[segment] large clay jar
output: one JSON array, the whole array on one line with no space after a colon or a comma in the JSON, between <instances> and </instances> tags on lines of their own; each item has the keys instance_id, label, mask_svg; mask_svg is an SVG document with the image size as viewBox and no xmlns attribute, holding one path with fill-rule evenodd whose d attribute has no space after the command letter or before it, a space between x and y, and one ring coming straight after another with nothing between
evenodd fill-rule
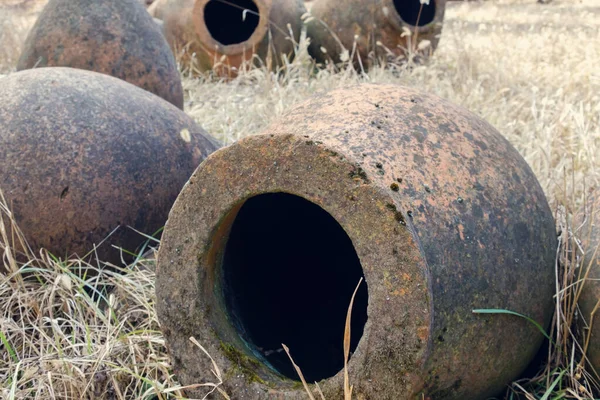
<instances>
[{"instance_id":1,"label":"large clay jar","mask_svg":"<svg viewBox=\"0 0 600 400\"><path fill-rule=\"evenodd\" d=\"M163 226L173 202L190 175L206 156L217 148L217 144L183 112L154 95L125 82L103 74L67 68L42 68L15 73L0 79L0 186L17 222L35 253L43 247L58 257L64 258L73 254L83 256L106 239L96 251L100 260L121 265L121 253L114 245L132 252L147 239L130 228L152 235Z\"/></svg>"},{"instance_id":2,"label":"large clay jar","mask_svg":"<svg viewBox=\"0 0 600 400\"><path fill-rule=\"evenodd\" d=\"M584 284L579 302L585 326L592 331L584 330L586 337L590 334L588 347L586 355L591 366L596 372L600 372L600 263L600 197L597 192L596 196L592 196L586 206L587 222L581 232L582 247L585 249L585 255L582 266L584 271L590 271ZM598 306L599 310L594 311Z\"/></svg>"},{"instance_id":3,"label":"large clay jar","mask_svg":"<svg viewBox=\"0 0 600 400\"><path fill-rule=\"evenodd\" d=\"M303 0L159 0L152 7L152 15L164 22L163 31L174 52L193 72L213 70L223 76L233 76L237 74L241 65L255 57L256 62L274 68L282 64L282 56L293 57L295 43L298 43L302 27L301 17L306 11Z\"/></svg>"},{"instance_id":4,"label":"large clay jar","mask_svg":"<svg viewBox=\"0 0 600 400\"><path fill-rule=\"evenodd\" d=\"M158 25L153 20L139 0L51 0L44 9L29 34L25 43L17 66L17 70L45 67L68 67L89 70L113 76L138 86L163 98L181 109L183 108L183 92L179 72L173 55Z\"/></svg>"},{"instance_id":5,"label":"large clay jar","mask_svg":"<svg viewBox=\"0 0 600 400\"><path fill-rule=\"evenodd\" d=\"M429 0L429 4L421 4L421 0L315 0L310 11L312 17L307 20L308 35L312 41L308 51L319 63L331 60L335 62L344 61L352 56L352 61L364 68L390 60L405 59L411 57L417 61L429 57L437 47L441 34L446 4L446 0Z\"/></svg>"},{"instance_id":6,"label":"large clay jar","mask_svg":"<svg viewBox=\"0 0 600 400\"><path fill-rule=\"evenodd\" d=\"M351 296L361 277L366 279L359 288L352 312L349 375L355 399L485 399L499 392L526 368L544 338L528 320L510 315L474 314L473 309L507 309L522 313L547 326L552 316L556 233L552 214L540 185L522 157L494 128L469 112L435 96L397 86L362 85L322 94L296 107L260 135L248 137L209 156L189 180L170 213L158 255L157 278L157 310L178 377L183 385L215 381L210 360L195 342L203 346L222 371L222 389L235 399L306 399L295 370L281 347L285 343L309 383L318 381L326 399L343 399L343 343L345 319ZM196 387L187 394L201 399L205 389Z\"/></svg>"}]
</instances>

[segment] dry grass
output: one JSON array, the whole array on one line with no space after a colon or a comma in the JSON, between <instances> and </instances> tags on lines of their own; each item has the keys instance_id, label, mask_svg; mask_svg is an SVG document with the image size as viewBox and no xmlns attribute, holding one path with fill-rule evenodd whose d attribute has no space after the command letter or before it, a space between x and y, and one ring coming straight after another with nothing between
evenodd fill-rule
<instances>
[{"instance_id":1,"label":"dry grass","mask_svg":"<svg viewBox=\"0 0 600 400\"><path fill-rule=\"evenodd\" d=\"M37 255L28 250L25 254L14 252L24 240L0 193L0 252L3 256L3 265L9 272L0 276L0 399L161 399L181 397L181 392L169 368L169 360L154 309L154 296L153 249L128 267L105 269L106 265L86 263L79 259L59 261L43 250ZM18 258L29 260L25 263L17 263Z\"/></svg>"},{"instance_id":2,"label":"dry grass","mask_svg":"<svg viewBox=\"0 0 600 400\"><path fill-rule=\"evenodd\" d=\"M0 0L0 75L9 72L16 64L28 32L39 14L48 0Z\"/></svg>"},{"instance_id":3,"label":"dry grass","mask_svg":"<svg viewBox=\"0 0 600 400\"><path fill-rule=\"evenodd\" d=\"M259 131L288 108L315 93L362 81L397 83L420 88L459 103L486 119L513 143L534 170L555 210L562 235L557 267L557 310L550 334L555 345L550 346L546 367L536 378L513 383L506 398L590 398L598 389L592 376L582 368L581 334L574 322L577 312L571 298L581 284L583 251L577 239L583 201L589 189L599 187L600 175L600 0L556 0L548 5L539 5L533 0L501 0L482 3L454 3L449 6L441 45L428 66L377 68L364 75L349 68L314 70L304 49L279 75L256 68L227 83L210 78L183 80L187 95L186 109L207 131L227 143ZM30 261L6 277L0 277L0 398L52 398L163 399L181 396L180 385L174 380L154 310L154 277L149 260L139 262L116 273L76 260L61 263L44 253L28 256ZM7 35L18 31L6 28L20 22L5 19L0 9L0 72L12 69L22 33L7 40ZM13 265L6 245L13 243L10 234L0 242L4 265ZM90 272L87 278L77 278L83 269ZM8 225L7 210L3 210L4 226Z\"/></svg>"}]
</instances>

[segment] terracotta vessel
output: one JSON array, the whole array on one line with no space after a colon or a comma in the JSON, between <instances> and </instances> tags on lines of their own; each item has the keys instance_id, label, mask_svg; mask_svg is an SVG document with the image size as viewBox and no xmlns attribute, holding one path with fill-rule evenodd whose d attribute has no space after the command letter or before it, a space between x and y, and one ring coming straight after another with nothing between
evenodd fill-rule
<instances>
[{"instance_id":1,"label":"terracotta vessel","mask_svg":"<svg viewBox=\"0 0 600 400\"><path fill-rule=\"evenodd\" d=\"M46 67L68 67L89 70L113 76L133 84L159 96L183 110L183 91L179 73L175 60L159 27L138 0L51 0L44 9L28 35L16 70Z\"/></svg>"},{"instance_id":2,"label":"terracotta vessel","mask_svg":"<svg viewBox=\"0 0 600 400\"><path fill-rule=\"evenodd\" d=\"M67 68L42 68L15 73L0 79L0 187L18 223L36 254L41 247L64 259L74 254L84 256L108 237L105 243L97 249L99 259L121 266L121 254L113 245L132 251L147 239L128 227L150 235L161 228L177 195L191 174L204 158L217 148L217 144L183 112L154 95L125 82L103 74Z\"/></svg>"},{"instance_id":3,"label":"terracotta vessel","mask_svg":"<svg viewBox=\"0 0 600 400\"><path fill-rule=\"evenodd\" d=\"M164 21L164 33L175 54L194 72L214 70L219 74L227 76L234 76L242 64L257 56L256 63L263 63L273 68L281 65L281 57L285 55L291 58L294 52L294 42L298 42L302 26L301 16L306 12L303 0L158 0L150 9L153 16Z\"/></svg>"},{"instance_id":4,"label":"terracotta vessel","mask_svg":"<svg viewBox=\"0 0 600 400\"><path fill-rule=\"evenodd\" d=\"M431 55L437 46L440 39L446 4L446 0L430 0L428 4L421 4L420 0L314 0L310 12L312 17L307 20L307 33L311 39L310 54L319 62L323 63L329 61L338 62L350 59L360 67L365 68L392 59L412 57L416 60L421 60Z\"/></svg>"},{"instance_id":5,"label":"terracotta vessel","mask_svg":"<svg viewBox=\"0 0 600 400\"><path fill-rule=\"evenodd\" d=\"M196 171L175 202L166 225L157 260L157 310L179 381L183 384L215 382L211 361L189 337L204 347L222 371L224 389L232 399L306 399L306 394L281 344L286 344L308 382L317 382L328 400L343 398L343 343L346 312L356 285L364 277L353 306L348 370L354 399L485 399L499 392L526 368L544 339L535 326L524 319L508 315L474 314L473 309L507 309L526 314L546 327L552 317L556 232L551 210L534 174L520 155L494 128L471 113L435 96L399 86L360 85L317 96L296 107L260 135L248 137L212 154ZM189 390L188 396L201 398L208 391L204 387Z\"/></svg>"}]
</instances>

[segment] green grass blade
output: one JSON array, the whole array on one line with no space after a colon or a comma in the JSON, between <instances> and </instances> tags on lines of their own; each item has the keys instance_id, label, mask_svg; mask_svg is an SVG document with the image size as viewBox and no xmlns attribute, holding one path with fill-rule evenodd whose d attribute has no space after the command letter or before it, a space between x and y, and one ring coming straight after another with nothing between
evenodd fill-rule
<instances>
[{"instance_id":1,"label":"green grass blade","mask_svg":"<svg viewBox=\"0 0 600 400\"><path fill-rule=\"evenodd\" d=\"M3 344L7 350L10 355L10 356L14 363L18 363L20 361L19 360L16 353L10 344L4 333L0 331L0 340Z\"/></svg>"},{"instance_id":2,"label":"green grass blade","mask_svg":"<svg viewBox=\"0 0 600 400\"><path fill-rule=\"evenodd\" d=\"M550 337L543 327L536 321L531 318L527 316L510 310L502 309L475 309L471 311L475 314L505 314L514 315L525 319L537 327L540 332L549 340L552 341Z\"/></svg>"},{"instance_id":3,"label":"green grass blade","mask_svg":"<svg viewBox=\"0 0 600 400\"><path fill-rule=\"evenodd\" d=\"M546 391L540 400L546 400L552 395L553 391L556 386L562 379L567 370L563 370L547 389Z\"/></svg>"}]
</instances>

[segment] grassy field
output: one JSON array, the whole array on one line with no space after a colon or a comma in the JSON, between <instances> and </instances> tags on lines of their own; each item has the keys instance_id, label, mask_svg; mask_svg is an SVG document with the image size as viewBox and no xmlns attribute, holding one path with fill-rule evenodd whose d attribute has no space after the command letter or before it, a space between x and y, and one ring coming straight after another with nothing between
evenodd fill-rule
<instances>
[{"instance_id":1,"label":"grassy field","mask_svg":"<svg viewBox=\"0 0 600 400\"><path fill-rule=\"evenodd\" d=\"M258 132L294 104L316 93L362 81L394 83L422 88L468 108L494 125L519 151L534 170L556 214L561 236L561 268L557 274L557 310L550 332L554 343L542 357L544 365L530 377L507 386L505 397L529 399L592 398L599 393L596 375L582 368L581 334L572 323L576 309L562 301L572 293L583 249L578 246L577 227L586 195L600 183L600 0L556 0L544 6L533 0L501 0L449 4L442 39L437 52L428 64L411 68L400 66L359 73L348 67L315 71L302 45L295 60L278 76L261 69L252 69L230 83L210 78L192 78L183 73L187 112L211 134L227 143ZM78 260L59 262L44 253L30 255L30 262L23 266L15 264L8 247L11 225L8 209L0 210L0 249L5 265L20 270L0 279L0 399L45 398L165 399L182 397L181 388L173 375L154 309L154 276L151 259L142 259L118 273L103 272L87 279L77 277L73 270L98 269L98 264L90 265ZM0 73L11 73L31 18L24 13L12 19L0 3ZM89 296L90 288L99 292L110 285L116 288L99 303ZM22 277L22 272L34 272L35 279Z\"/></svg>"}]
</instances>

